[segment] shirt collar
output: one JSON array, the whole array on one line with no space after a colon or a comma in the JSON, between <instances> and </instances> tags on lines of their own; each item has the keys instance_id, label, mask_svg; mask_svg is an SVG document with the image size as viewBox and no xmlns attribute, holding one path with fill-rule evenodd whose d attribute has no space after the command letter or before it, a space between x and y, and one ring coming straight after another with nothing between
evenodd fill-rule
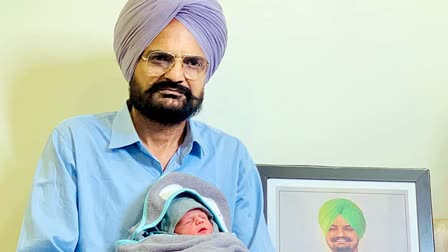
<instances>
[{"instance_id":1,"label":"shirt collar","mask_svg":"<svg viewBox=\"0 0 448 252\"><path fill-rule=\"evenodd\" d=\"M111 138L109 145L109 149L119 148L133 144L140 141L140 140L133 124L128 108L125 103L118 112L112 123L112 127Z\"/></svg>"},{"instance_id":2,"label":"shirt collar","mask_svg":"<svg viewBox=\"0 0 448 252\"><path fill-rule=\"evenodd\" d=\"M206 154L205 149L205 143L203 137L201 133L201 129L197 126L197 123L193 120L189 119L187 122L187 132L183 145L185 144L186 146L190 145L191 147L191 153L200 157L204 156Z\"/></svg>"},{"instance_id":3,"label":"shirt collar","mask_svg":"<svg viewBox=\"0 0 448 252\"><path fill-rule=\"evenodd\" d=\"M118 112L112 123L111 139L109 144L109 148L112 149L124 147L141 141L137 133L133 124L129 110L127 104L125 103ZM201 157L205 154L204 145L204 141L200 131L201 131L196 122L189 120L187 122L187 133L185 137L184 141L181 147L185 146L189 149L191 154Z\"/></svg>"}]
</instances>

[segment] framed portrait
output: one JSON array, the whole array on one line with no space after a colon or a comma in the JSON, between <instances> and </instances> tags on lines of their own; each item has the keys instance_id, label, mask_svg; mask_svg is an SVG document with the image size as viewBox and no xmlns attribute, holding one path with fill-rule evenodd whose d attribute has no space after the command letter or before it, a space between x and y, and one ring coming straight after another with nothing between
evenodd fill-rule
<instances>
[{"instance_id":1,"label":"framed portrait","mask_svg":"<svg viewBox=\"0 0 448 252\"><path fill-rule=\"evenodd\" d=\"M429 169L375 168L345 167L303 166L287 166L258 164L258 167L264 191L264 209L269 232L278 252L303 251L341 251L378 252L434 252L434 244Z\"/></svg>"}]
</instances>

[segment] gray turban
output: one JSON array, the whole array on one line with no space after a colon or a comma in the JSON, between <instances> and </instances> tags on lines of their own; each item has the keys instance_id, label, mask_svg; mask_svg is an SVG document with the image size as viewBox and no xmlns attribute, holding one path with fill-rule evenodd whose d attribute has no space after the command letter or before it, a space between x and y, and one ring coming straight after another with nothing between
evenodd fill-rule
<instances>
[{"instance_id":1,"label":"gray turban","mask_svg":"<svg viewBox=\"0 0 448 252\"><path fill-rule=\"evenodd\" d=\"M125 79L129 82L133 75L137 63L142 52L169 23L174 18L183 24L193 35L197 41L205 55L209 63L206 78L206 83L216 70L223 57L227 43L227 30L224 16L220 4L215 0L128 0L120 14L115 27L114 38L114 48L116 57Z\"/></svg>"}]
</instances>

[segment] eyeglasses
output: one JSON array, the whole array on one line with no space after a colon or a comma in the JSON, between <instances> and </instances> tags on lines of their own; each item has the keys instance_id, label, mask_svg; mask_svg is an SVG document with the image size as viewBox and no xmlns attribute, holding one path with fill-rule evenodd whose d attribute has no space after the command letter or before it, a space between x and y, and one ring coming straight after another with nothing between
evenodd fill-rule
<instances>
[{"instance_id":1,"label":"eyeglasses","mask_svg":"<svg viewBox=\"0 0 448 252\"><path fill-rule=\"evenodd\" d=\"M170 53L161 51L153 51L146 55L142 55L141 58L148 63L148 73L152 76L160 76L171 70L175 64L176 60L177 59L181 60L184 74L185 78L191 80L196 80L202 77L206 71L209 64L205 58L200 56L188 55L183 55L182 57L176 56Z\"/></svg>"}]
</instances>

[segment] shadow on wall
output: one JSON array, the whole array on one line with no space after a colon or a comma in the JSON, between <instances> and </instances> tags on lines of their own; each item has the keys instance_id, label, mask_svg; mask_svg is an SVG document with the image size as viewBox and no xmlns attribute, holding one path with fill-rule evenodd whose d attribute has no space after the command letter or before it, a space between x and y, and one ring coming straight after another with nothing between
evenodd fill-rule
<instances>
[{"instance_id":1,"label":"shadow on wall","mask_svg":"<svg viewBox=\"0 0 448 252\"><path fill-rule=\"evenodd\" d=\"M0 219L1 226L0 233L0 244L2 244L2 251L15 251L23 217L28 199L33 175L40 155L51 131L58 123L68 117L80 114L113 111L118 110L128 96L127 85L121 74L113 55L100 54L91 57L69 62L41 61L33 61L28 65L15 67L20 70L14 75L9 94L10 100L7 114L11 135L13 160L2 161L3 173L0 179L0 197L3 202ZM24 58L15 60L15 62L31 62ZM47 59L49 55L40 55L39 59Z\"/></svg>"},{"instance_id":2,"label":"shadow on wall","mask_svg":"<svg viewBox=\"0 0 448 252\"><path fill-rule=\"evenodd\" d=\"M448 112L448 106L443 112L440 118L445 118L444 120L440 120L440 124L437 125L437 129L434 129L432 133L433 137L436 138L434 141L433 151L431 153L431 161L430 165L431 173L431 194L433 209L433 214L434 218L448 219L448 198L446 195L448 184L448 173L446 168L448 165L448 120L446 116L442 116ZM446 252L448 252L448 244L446 244Z\"/></svg>"}]
</instances>

